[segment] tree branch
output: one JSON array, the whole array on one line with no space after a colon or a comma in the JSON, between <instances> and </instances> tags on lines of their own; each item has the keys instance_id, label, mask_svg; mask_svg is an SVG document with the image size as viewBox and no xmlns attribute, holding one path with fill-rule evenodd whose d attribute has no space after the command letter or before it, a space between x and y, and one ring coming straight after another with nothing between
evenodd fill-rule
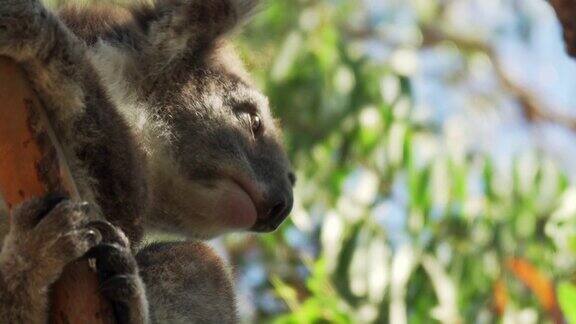
<instances>
[{"instance_id":1,"label":"tree branch","mask_svg":"<svg viewBox=\"0 0 576 324\"><path fill-rule=\"evenodd\" d=\"M553 109L547 107L541 100L525 87L520 85L507 74L504 66L493 49L487 44L477 40L470 39L455 35L449 34L431 26L422 26L423 42L424 47L429 47L434 46L442 42L451 42L460 48L460 50L481 52L487 55L494 67L495 75L502 86L517 99L525 119L531 122L548 122L563 126L576 132L576 118L555 112Z\"/></svg>"},{"instance_id":2,"label":"tree branch","mask_svg":"<svg viewBox=\"0 0 576 324\"><path fill-rule=\"evenodd\" d=\"M425 48L436 46L444 42L449 42L454 44L463 51L470 52L480 52L487 55L493 65L496 77L505 90L517 99L524 117L528 122L548 122L562 126L576 132L576 118L571 116L559 113L548 107L527 88L519 84L508 75L504 66L493 48L483 41L447 32L436 26L421 23L422 41L421 47ZM576 56L576 0L549 0L559 17L564 28L564 33L567 49L571 55ZM365 26L360 28L348 26L346 32L348 36L358 39L379 39L383 38L373 28ZM392 46L401 46L401 44L392 44Z\"/></svg>"}]
</instances>

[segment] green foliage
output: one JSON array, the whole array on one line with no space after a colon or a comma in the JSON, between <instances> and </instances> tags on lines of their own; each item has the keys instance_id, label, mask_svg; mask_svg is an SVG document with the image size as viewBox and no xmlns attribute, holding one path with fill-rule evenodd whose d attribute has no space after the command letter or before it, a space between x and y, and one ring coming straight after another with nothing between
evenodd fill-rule
<instances>
[{"instance_id":1,"label":"green foliage","mask_svg":"<svg viewBox=\"0 0 576 324\"><path fill-rule=\"evenodd\" d=\"M576 323L576 286L569 283L562 283L559 285L558 292L559 300L561 307L564 312L566 319L569 323Z\"/></svg>"}]
</instances>

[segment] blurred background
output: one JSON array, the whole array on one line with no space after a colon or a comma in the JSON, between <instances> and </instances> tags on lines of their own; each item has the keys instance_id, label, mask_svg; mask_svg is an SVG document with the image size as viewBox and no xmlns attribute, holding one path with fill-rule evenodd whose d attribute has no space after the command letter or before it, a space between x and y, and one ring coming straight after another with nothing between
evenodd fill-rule
<instances>
[{"instance_id":1,"label":"blurred background","mask_svg":"<svg viewBox=\"0 0 576 324\"><path fill-rule=\"evenodd\" d=\"M295 209L289 221L271 235L232 234L212 242L233 266L243 323L523 323L576 323L576 63L565 54L559 24L546 0L267 0L262 11L240 36L237 45L253 76L269 97L285 131L289 151L298 173Z\"/></svg>"},{"instance_id":2,"label":"blurred background","mask_svg":"<svg viewBox=\"0 0 576 324\"><path fill-rule=\"evenodd\" d=\"M221 240L234 267L243 318L246 323L554 323L576 322L576 222L576 63L565 54L559 23L545 0L299 0L271 0L242 35L238 45L251 72L268 95L286 133L288 149L298 172L295 209L290 220L275 234L258 236L232 235Z\"/></svg>"}]
</instances>

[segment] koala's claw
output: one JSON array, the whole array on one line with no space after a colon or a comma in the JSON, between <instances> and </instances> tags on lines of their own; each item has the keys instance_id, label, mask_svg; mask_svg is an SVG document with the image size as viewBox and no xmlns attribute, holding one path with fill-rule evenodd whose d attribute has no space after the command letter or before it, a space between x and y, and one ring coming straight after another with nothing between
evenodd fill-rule
<instances>
[{"instance_id":1,"label":"koala's claw","mask_svg":"<svg viewBox=\"0 0 576 324\"><path fill-rule=\"evenodd\" d=\"M97 220L92 222L88 224L91 228L95 228L102 234L103 238L102 243L112 243L117 244L121 247L125 249L130 249L130 244L129 240L123 231L122 231L110 223L106 221L101 220Z\"/></svg>"}]
</instances>

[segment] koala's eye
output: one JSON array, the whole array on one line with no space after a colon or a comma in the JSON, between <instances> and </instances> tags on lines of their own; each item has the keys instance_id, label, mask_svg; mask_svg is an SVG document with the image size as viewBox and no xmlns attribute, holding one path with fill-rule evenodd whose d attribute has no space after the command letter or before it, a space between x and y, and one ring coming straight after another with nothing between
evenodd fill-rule
<instances>
[{"instance_id":1,"label":"koala's eye","mask_svg":"<svg viewBox=\"0 0 576 324\"><path fill-rule=\"evenodd\" d=\"M250 103L243 103L236 107L239 118L245 123L247 127L249 127L253 135L253 136L257 136L261 134L263 130L263 126L261 117L258 113L258 111L255 105Z\"/></svg>"},{"instance_id":2,"label":"koala's eye","mask_svg":"<svg viewBox=\"0 0 576 324\"><path fill-rule=\"evenodd\" d=\"M251 128L254 135L256 135L260 133L262 129L262 123L261 118L259 115L255 114L251 114L250 117Z\"/></svg>"}]
</instances>

